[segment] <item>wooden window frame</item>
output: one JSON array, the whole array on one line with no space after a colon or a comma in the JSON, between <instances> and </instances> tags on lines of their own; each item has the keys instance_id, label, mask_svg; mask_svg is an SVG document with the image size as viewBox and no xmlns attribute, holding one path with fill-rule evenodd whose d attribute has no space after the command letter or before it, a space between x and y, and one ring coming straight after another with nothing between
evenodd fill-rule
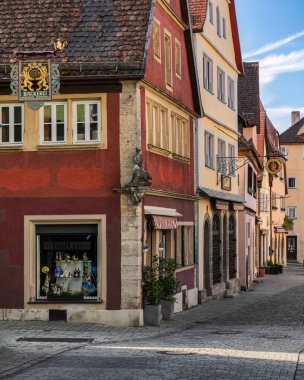
<instances>
[{"instance_id":1,"label":"wooden window frame","mask_svg":"<svg viewBox=\"0 0 304 380\"><path fill-rule=\"evenodd\" d=\"M212 94L213 94L213 60L205 54L203 54L203 82L204 88Z\"/></svg>"},{"instance_id":2,"label":"wooden window frame","mask_svg":"<svg viewBox=\"0 0 304 380\"><path fill-rule=\"evenodd\" d=\"M218 94L218 98L221 102L225 103L225 73L221 68L217 67L217 84Z\"/></svg>"},{"instance_id":3,"label":"wooden window frame","mask_svg":"<svg viewBox=\"0 0 304 380\"><path fill-rule=\"evenodd\" d=\"M90 144L97 144L101 142L101 136L102 120L101 109L102 109L100 100L89 100L77 100L73 101L72 107L73 121L73 143L78 145L85 144L85 145ZM77 140L77 105L82 105L80 104L84 104L85 108L85 140ZM98 119L97 122L97 139L89 139L90 131L90 124L88 110L90 104L96 104L97 106Z\"/></svg>"},{"instance_id":4,"label":"wooden window frame","mask_svg":"<svg viewBox=\"0 0 304 380\"><path fill-rule=\"evenodd\" d=\"M66 144L67 140L67 131L68 125L67 110L68 106L67 102L63 101L55 101L53 102L46 102L39 112L40 114L40 141L41 145L55 145ZM64 140L57 141L55 137L56 135L57 120L56 119L56 110L58 105L63 105L64 109ZM52 137L50 142L44 139L44 107L47 106L51 106L51 113L52 117L51 124L51 133Z\"/></svg>"},{"instance_id":5,"label":"wooden window frame","mask_svg":"<svg viewBox=\"0 0 304 380\"><path fill-rule=\"evenodd\" d=\"M207 131L205 131L204 134L204 139L205 159L205 167L207 167L214 170L214 135L211 133Z\"/></svg>"},{"instance_id":6,"label":"wooden window frame","mask_svg":"<svg viewBox=\"0 0 304 380\"><path fill-rule=\"evenodd\" d=\"M182 64L181 55L182 53L181 48L181 44L176 38L175 41L175 74L180 80L182 76Z\"/></svg>"},{"instance_id":7,"label":"wooden window frame","mask_svg":"<svg viewBox=\"0 0 304 380\"><path fill-rule=\"evenodd\" d=\"M165 58L165 74L166 88L172 91L173 89L172 61L172 35L166 30L165 29L164 36ZM169 41L169 49L167 45L167 41ZM168 50L170 53L168 57Z\"/></svg>"},{"instance_id":8,"label":"wooden window frame","mask_svg":"<svg viewBox=\"0 0 304 380\"><path fill-rule=\"evenodd\" d=\"M22 146L24 143L24 105L20 103L1 103L0 106L0 125L1 123L2 127L0 130L0 146L15 147ZM16 124L20 125L21 127L21 141L15 141L14 136L15 128ZM15 123L15 118L14 111L15 107L17 107L21 108L21 123ZM3 123L2 116L2 109L4 108L8 108L9 112L9 123ZM9 141L5 142L7 141L2 142L3 135L4 131L4 125L8 125L9 135Z\"/></svg>"},{"instance_id":9,"label":"wooden window frame","mask_svg":"<svg viewBox=\"0 0 304 380\"><path fill-rule=\"evenodd\" d=\"M154 59L161 63L161 29L160 22L155 18L154 17L153 26L153 47ZM159 51L156 51L157 44L155 42L155 37L154 28L157 27L158 29L158 47Z\"/></svg>"},{"instance_id":10,"label":"wooden window frame","mask_svg":"<svg viewBox=\"0 0 304 380\"><path fill-rule=\"evenodd\" d=\"M235 82L232 78L228 76L227 80L227 84L228 100L228 107L233 110L235 111Z\"/></svg>"}]
</instances>

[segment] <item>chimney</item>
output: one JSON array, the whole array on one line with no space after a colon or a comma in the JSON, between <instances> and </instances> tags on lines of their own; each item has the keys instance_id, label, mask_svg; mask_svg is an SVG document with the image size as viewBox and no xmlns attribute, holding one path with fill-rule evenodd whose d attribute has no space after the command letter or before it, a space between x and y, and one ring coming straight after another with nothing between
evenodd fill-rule
<instances>
[{"instance_id":1,"label":"chimney","mask_svg":"<svg viewBox=\"0 0 304 380\"><path fill-rule=\"evenodd\" d=\"M299 120L300 122L300 111L292 111L291 116L291 124L292 126L298 122Z\"/></svg>"}]
</instances>

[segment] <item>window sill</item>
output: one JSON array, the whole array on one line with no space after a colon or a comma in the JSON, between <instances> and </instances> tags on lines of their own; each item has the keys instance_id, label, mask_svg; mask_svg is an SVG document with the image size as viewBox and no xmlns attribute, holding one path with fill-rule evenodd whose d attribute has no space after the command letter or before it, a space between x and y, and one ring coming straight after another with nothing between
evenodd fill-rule
<instances>
[{"instance_id":1,"label":"window sill","mask_svg":"<svg viewBox=\"0 0 304 380\"><path fill-rule=\"evenodd\" d=\"M181 156L177 154L173 153L172 156L173 159L186 163L190 163L190 158L189 158L182 156Z\"/></svg>"},{"instance_id":2,"label":"window sill","mask_svg":"<svg viewBox=\"0 0 304 380\"><path fill-rule=\"evenodd\" d=\"M15 151L22 150L23 148L23 144L4 144L2 145L1 143L0 148L0 150L7 151Z\"/></svg>"},{"instance_id":3,"label":"window sill","mask_svg":"<svg viewBox=\"0 0 304 380\"><path fill-rule=\"evenodd\" d=\"M218 97L218 100L222 103L226 105L226 104L225 100L221 99Z\"/></svg>"},{"instance_id":4,"label":"window sill","mask_svg":"<svg viewBox=\"0 0 304 380\"><path fill-rule=\"evenodd\" d=\"M37 150L89 150L102 149L106 149L101 144L97 143L97 144L51 144L44 144L38 145L36 146Z\"/></svg>"},{"instance_id":5,"label":"window sill","mask_svg":"<svg viewBox=\"0 0 304 380\"><path fill-rule=\"evenodd\" d=\"M39 304L102 304L104 303L103 300L77 300L64 300L66 301L61 300L57 299L59 300L40 300L30 301L26 303L30 305Z\"/></svg>"},{"instance_id":6,"label":"window sill","mask_svg":"<svg viewBox=\"0 0 304 380\"><path fill-rule=\"evenodd\" d=\"M212 170L215 170L215 168L211 166L209 166L205 164L205 167Z\"/></svg>"},{"instance_id":7,"label":"window sill","mask_svg":"<svg viewBox=\"0 0 304 380\"><path fill-rule=\"evenodd\" d=\"M214 92L211 90L205 87L203 88L212 95L214 95Z\"/></svg>"},{"instance_id":8,"label":"window sill","mask_svg":"<svg viewBox=\"0 0 304 380\"><path fill-rule=\"evenodd\" d=\"M171 153L170 151L163 148L158 147L151 144L148 144L148 150L152 152L160 154L165 156L169 156Z\"/></svg>"}]
</instances>

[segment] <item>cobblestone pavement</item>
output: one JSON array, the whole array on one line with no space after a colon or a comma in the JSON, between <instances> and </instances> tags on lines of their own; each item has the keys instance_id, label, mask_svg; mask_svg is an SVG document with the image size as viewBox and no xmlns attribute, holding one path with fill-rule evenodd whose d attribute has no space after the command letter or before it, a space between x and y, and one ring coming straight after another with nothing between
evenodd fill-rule
<instances>
[{"instance_id":1,"label":"cobblestone pavement","mask_svg":"<svg viewBox=\"0 0 304 380\"><path fill-rule=\"evenodd\" d=\"M70 379L75 377L101 379L208 379L212 380L253 379L287 379L304 380L304 267L293 265L286 269L283 275L266 277L261 283L255 285L250 292L242 292L239 297L213 301L174 316L174 320L163 324L158 328L149 327L137 328L114 328L91 324L69 324L61 322L22 322L0 321L0 378L11 379ZM49 342L34 342L25 340L45 339ZM83 342L71 342L72 338L82 338Z\"/></svg>"}]
</instances>

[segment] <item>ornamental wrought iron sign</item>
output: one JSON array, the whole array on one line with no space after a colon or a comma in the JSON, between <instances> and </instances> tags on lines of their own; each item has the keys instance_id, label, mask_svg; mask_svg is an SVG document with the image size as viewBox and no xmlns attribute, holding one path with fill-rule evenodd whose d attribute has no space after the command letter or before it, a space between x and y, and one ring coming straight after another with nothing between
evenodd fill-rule
<instances>
[{"instance_id":1,"label":"ornamental wrought iron sign","mask_svg":"<svg viewBox=\"0 0 304 380\"><path fill-rule=\"evenodd\" d=\"M269 174L274 175L275 175L279 173L282 167L282 163L280 159L276 158L271 158L267 161L266 165L266 169Z\"/></svg>"},{"instance_id":2,"label":"ornamental wrought iron sign","mask_svg":"<svg viewBox=\"0 0 304 380\"><path fill-rule=\"evenodd\" d=\"M11 66L11 86L12 95L18 96L20 102L21 101L25 102L31 110L37 110L42 107L45 101L50 101L55 94L59 94L60 86L60 79L59 64L52 64L49 59L38 59L36 60L19 60L18 64Z\"/></svg>"}]
</instances>

